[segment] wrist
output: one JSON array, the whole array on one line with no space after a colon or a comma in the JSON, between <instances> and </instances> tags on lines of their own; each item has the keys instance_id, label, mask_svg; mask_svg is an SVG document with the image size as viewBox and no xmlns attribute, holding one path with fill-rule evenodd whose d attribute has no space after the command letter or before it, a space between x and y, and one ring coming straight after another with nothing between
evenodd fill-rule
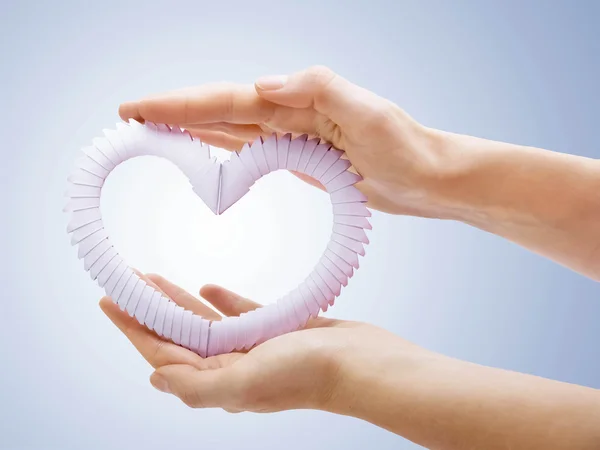
<instances>
[{"instance_id":1,"label":"wrist","mask_svg":"<svg viewBox=\"0 0 600 450\"><path fill-rule=\"evenodd\" d=\"M419 381L424 373L428 373L435 367L439 367L441 361L446 358L402 339L386 331L376 330L373 336L367 336L362 340L342 349L338 349L330 358L333 362L330 383L319 409L338 414L346 415L369 421L385 428L388 420L395 420L392 410L401 409L405 403L405 392L409 392Z\"/></svg>"},{"instance_id":2,"label":"wrist","mask_svg":"<svg viewBox=\"0 0 600 450\"><path fill-rule=\"evenodd\" d=\"M396 154L391 163L394 169L388 171L392 174L389 191L392 195L388 200L394 205L386 212L447 220L457 220L470 223L482 219L486 212L479 209L480 204L473 196L478 195L476 183L484 168L485 151L475 138L464 135L460 135L429 128L415 122L408 133L405 126L398 126L397 146ZM398 177L397 173L403 173L402 178ZM407 154L413 156L407 159ZM407 153L406 148L412 149Z\"/></svg>"},{"instance_id":3,"label":"wrist","mask_svg":"<svg viewBox=\"0 0 600 450\"><path fill-rule=\"evenodd\" d=\"M454 220L481 227L490 220L493 210L490 194L511 173L510 155L505 152L509 144L490 141L466 135L462 135L433 129L427 129L430 144L436 163L427 182L428 201L435 207L435 217L439 219Z\"/></svg>"}]
</instances>

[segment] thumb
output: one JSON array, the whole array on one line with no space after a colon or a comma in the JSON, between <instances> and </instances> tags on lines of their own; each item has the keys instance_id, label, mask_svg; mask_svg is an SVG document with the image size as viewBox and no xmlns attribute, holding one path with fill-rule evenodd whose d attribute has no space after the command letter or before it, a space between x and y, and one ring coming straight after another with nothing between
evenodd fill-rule
<instances>
[{"instance_id":1,"label":"thumb","mask_svg":"<svg viewBox=\"0 0 600 450\"><path fill-rule=\"evenodd\" d=\"M292 75L268 76L259 78L255 83L255 88L259 96L273 103L294 108L313 108L340 126L350 126L364 114L366 107L373 106L373 99L379 99L376 95L351 83L326 67L320 66L315 66Z\"/></svg>"},{"instance_id":2,"label":"thumb","mask_svg":"<svg viewBox=\"0 0 600 450\"><path fill-rule=\"evenodd\" d=\"M189 407L197 408L223 407L228 405L233 395L233 388L236 384L231 381L231 373L229 368L200 370L189 365L181 364L162 366L151 375L150 382L157 390L175 395Z\"/></svg>"}]
</instances>

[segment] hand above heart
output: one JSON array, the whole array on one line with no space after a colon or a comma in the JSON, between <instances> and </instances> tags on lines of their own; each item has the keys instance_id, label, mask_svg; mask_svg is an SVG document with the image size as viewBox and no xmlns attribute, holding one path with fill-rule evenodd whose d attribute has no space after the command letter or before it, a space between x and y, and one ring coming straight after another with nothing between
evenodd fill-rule
<instances>
[{"instance_id":1,"label":"hand above heart","mask_svg":"<svg viewBox=\"0 0 600 450\"><path fill-rule=\"evenodd\" d=\"M121 105L119 112L122 118L178 125L210 145L231 150L240 150L245 142L276 133L291 133L293 137L304 134L322 139L345 151L349 160L364 180L356 185L369 197L368 207L396 214L430 215L427 195L435 183L438 168L445 164L446 151L436 147L433 133L415 121L396 105L344 79L324 67L314 67L288 77L271 77L258 81L256 85L210 84L166 93ZM295 175L320 188L319 183L302 174Z\"/></svg>"}]
</instances>

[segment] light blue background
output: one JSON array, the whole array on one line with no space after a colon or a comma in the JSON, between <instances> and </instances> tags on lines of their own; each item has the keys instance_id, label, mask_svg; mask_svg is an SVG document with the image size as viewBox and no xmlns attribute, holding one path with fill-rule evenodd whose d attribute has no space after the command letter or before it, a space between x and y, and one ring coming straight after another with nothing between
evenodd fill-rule
<instances>
[{"instance_id":1,"label":"light blue background","mask_svg":"<svg viewBox=\"0 0 600 450\"><path fill-rule=\"evenodd\" d=\"M55 2L3 1L0 7L0 118L3 129L0 166L2 218L0 222L3 298L0 319L0 449L69 449L142 448L151 449L234 448L289 449L362 448L393 449L416 447L399 437L358 420L305 410L269 415L229 415L221 411L190 410L174 398L155 392L148 383L149 367L100 312L96 304L101 291L86 277L65 233L66 218L61 211L66 178L76 153L104 128L115 126L118 103L153 92L218 80L252 82L257 75L292 72L317 63L326 64L353 81L395 101L427 126L593 157L599 157L600 2L590 1L341 1L233 1ZM600 365L598 355L600 304L598 284L501 239L461 224L375 214L367 259L331 315L373 322L427 347L462 359L600 388ZM209 281L198 274L199 281L182 283L192 290ZM159 270L139 260L142 270ZM256 282L267 284L266 274ZM269 268L277 277L278 265Z\"/></svg>"}]
</instances>

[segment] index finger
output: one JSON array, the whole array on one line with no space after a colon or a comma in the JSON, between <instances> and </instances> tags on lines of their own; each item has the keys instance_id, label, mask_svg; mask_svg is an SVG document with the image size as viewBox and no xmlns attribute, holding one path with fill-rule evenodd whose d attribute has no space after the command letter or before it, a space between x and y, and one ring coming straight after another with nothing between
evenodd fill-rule
<instances>
[{"instance_id":1,"label":"index finger","mask_svg":"<svg viewBox=\"0 0 600 450\"><path fill-rule=\"evenodd\" d=\"M244 124L254 124L266 122L274 115L277 105L261 98L252 85L245 85L229 83L209 84L179 90L144 98L138 101L122 103L119 108L119 115L123 120L134 119L140 121L149 121L157 123L176 124L198 124L220 122L224 122Z\"/></svg>"},{"instance_id":2,"label":"index finger","mask_svg":"<svg viewBox=\"0 0 600 450\"><path fill-rule=\"evenodd\" d=\"M169 341L164 340L144 326L139 324L135 318L129 316L126 312L122 311L109 297L103 297L100 301L100 307L105 314L120 330L134 346L149 364L156 368L172 364L188 364L201 369L205 368L204 360L197 354L183 347L177 345Z\"/></svg>"}]
</instances>

